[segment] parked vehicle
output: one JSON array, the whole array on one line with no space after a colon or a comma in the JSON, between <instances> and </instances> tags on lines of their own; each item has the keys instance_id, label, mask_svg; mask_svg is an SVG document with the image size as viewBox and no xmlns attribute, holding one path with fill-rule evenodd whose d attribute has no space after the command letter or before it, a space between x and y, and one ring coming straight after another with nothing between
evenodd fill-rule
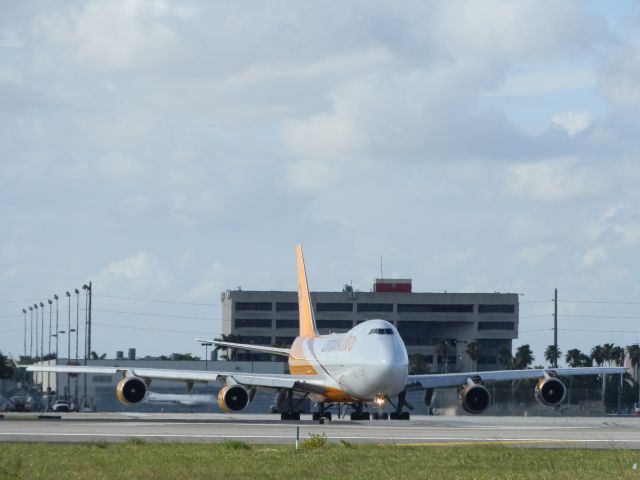
<instances>
[{"instance_id":1,"label":"parked vehicle","mask_svg":"<svg viewBox=\"0 0 640 480\"><path fill-rule=\"evenodd\" d=\"M9 404L6 411L19 412L30 412L32 409L32 405L29 397L27 397L20 395L15 395L9 398Z\"/></svg>"},{"instance_id":2,"label":"parked vehicle","mask_svg":"<svg viewBox=\"0 0 640 480\"><path fill-rule=\"evenodd\" d=\"M68 412L70 411L70 407L68 403L63 400L59 400L54 403L52 410L55 412Z\"/></svg>"}]
</instances>

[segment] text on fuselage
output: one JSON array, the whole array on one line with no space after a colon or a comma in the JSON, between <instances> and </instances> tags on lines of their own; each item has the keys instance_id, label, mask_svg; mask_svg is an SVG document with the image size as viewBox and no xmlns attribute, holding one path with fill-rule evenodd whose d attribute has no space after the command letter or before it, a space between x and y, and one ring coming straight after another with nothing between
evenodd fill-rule
<instances>
[{"instance_id":1,"label":"text on fuselage","mask_svg":"<svg viewBox=\"0 0 640 480\"><path fill-rule=\"evenodd\" d=\"M357 339L355 335L350 335L342 339L328 340L322 348L322 352L344 352L351 351Z\"/></svg>"}]
</instances>

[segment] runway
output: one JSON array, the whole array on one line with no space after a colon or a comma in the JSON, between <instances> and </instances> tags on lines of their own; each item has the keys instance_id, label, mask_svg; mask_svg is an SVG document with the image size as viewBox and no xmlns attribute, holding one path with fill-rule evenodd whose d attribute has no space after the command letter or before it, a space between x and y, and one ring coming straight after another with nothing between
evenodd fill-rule
<instances>
[{"instance_id":1,"label":"runway","mask_svg":"<svg viewBox=\"0 0 640 480\"><path fill-rule=\"evenodd\" d=\"M116 442L136 438L149 442L183 442L187 443L218 442L232 439L252 443L294 444L298 426L301 440L311 434L325 434L330 442L348 441L354 443L405 445L426 445L501 444L515 446L608 448L623 448L640 449L640 418L628 417L569 418L557 417L450 417L416 416L409 421L362 421L336 420L322 424L304 418L299 422L282 422L273 415L175 414L137 414L106 413L102 414L62 414L62 419L37 419L35 415L7 414L0 422L0 442Z\"/></svg>"}]
</instances>

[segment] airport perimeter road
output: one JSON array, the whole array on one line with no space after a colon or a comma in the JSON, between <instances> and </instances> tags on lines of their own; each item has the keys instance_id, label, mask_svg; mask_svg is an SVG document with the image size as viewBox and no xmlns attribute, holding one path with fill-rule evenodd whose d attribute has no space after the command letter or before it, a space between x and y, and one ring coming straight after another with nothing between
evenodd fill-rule
<instances>
[{"instance_id":1,"label":"airport perimeter road","mask_svg":"<svg viewBox=\"0 0 640 480\"><path fill-rule=\"evenodd\" d=\"M63 419L38 419L34 416L8 414L0 422L0 442L69 442L122 441L132 438L139 438L149 442L216 442L231 439L254 443L295 443L296 427L300 426L300 439L308 438L310 434L326 434L330 441L344 440L356 443L457 445L462 444L495 443L516 446L611 448L627 448L640 449L640 418L626 417L573 418L557 417L420 417L416 416L410 421L360 421L336 420L322 424L308 420L297 422L281 422L272 415L132 414L63 414Z\"/></svg>"}]
</instances>

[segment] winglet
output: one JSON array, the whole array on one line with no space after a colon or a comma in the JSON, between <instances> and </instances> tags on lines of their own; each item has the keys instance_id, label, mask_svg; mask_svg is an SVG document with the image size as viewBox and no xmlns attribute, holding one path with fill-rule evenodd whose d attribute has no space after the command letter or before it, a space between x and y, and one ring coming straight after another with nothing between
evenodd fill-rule
<instances>
[{"instance_id":1,"label":"winglet","mask_svg":"<svg viewBox=\"0 0 640 480\"><path fill-rule=\"evenodd\" d=\"M318 336L314 314L309 292L305 268L302 250L302 247L299 243L296 247L298 287L299 321L300 337L313 337Z\"/></svg>"}]
</instances>

